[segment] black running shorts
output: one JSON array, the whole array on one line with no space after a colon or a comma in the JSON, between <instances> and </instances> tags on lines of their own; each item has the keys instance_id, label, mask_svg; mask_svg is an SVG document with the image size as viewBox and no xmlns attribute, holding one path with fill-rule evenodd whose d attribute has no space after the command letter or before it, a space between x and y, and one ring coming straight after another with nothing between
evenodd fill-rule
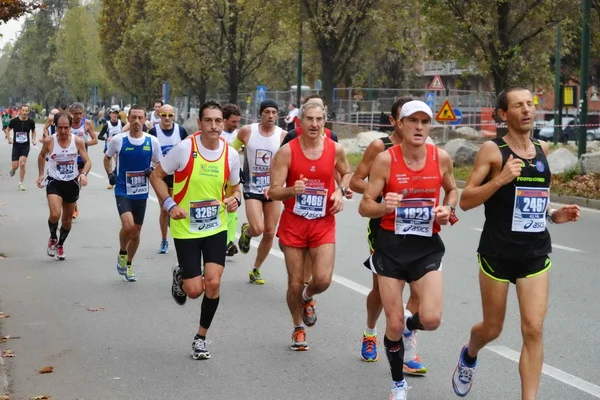
<instances>
[{"instance_id":1,"label":"black running shorts","mask_svg":"<svg viewBox=\"0 0 600 400\"><path fill-rule=\"evenodd\" d=\"M527 278L535 276L549 270L552 264L547 254L533 259L506 259L484 255L479 253L478 258L480 269L489 277L497 281L516 283L517 279Z\"/></svg>"},{"instance_id":2,"label":"black running shorts","mask_svg":"<svg viewBox=\"0 0 600 400\"><path fill-rule=\"evenodd\" d=\"M184 239L180 239L174 238L174 243L176 250L178 262L183 279L190 279L202 275L202 266L208 263L213 263L224 266L225 264L227 241L227 231L225 230L214 235L202 238Z\"/></svg>"},{"instance_id":3,"label":"black running shorts","mask_svg":"<svg viewBox=\"0 0 600 400\"><path fill-rule=\"evenodd\" d=\"M439 235L435 234L431 237L427 237L412 235L397 235L390 231L383 229L379 229L375 243L375 251L370 259L370 269L376 274L405 281L408 283L419 280L428 273L434 271L441 270L442 266L442 258L445 253L445 247Z\"/></svg>"},{"instance_id":4,"label":"black running shorts","mask_svg":"<svg viewBox=\"0 0 600 400\"><path fill-rule=\"evenodd\" d=\"M66 181L56 180L50 177L46 178L46 191L47 195L57 195L61 197L64 203L74 203L78 200L80 191L80 186L77 179Z\"/></svg>"},{"instance_id":5,"label":"black running shorts","mask_svg":"<svg viewBox=\"0 0 600 400\"><path fill-rule=\"evenodd\" d=\"M260 194L248 193L244 192L243 195L244 199L247 200L258 200L264 203L265 202L272 202L272 199L267 199L264 195Z\"/></svg>"},{"instance_id":6,"label":"black running shorts","mask_svg":"<svg viewBox=\"0 0 600 400\"><path fill-rule=\"evenodd\" d=\"M128 212L132 213L135 225L143 225L145 215L147 199L131 199L125 196L116 196L116 202L119 214L120 215Z\"/></svg>"},{"instance_id":7,"label":"black running shorts","mask_svg":"<svg viewBox=\"0 0 600 400\"><path fill-rule=\"evenodd\" d=\"M11 161L19 161L20 156L21 157L28 157L28 155L30 151L30 147L29 143L23 144L14 143L12 149Z\"/></svg>"}]
</instances>

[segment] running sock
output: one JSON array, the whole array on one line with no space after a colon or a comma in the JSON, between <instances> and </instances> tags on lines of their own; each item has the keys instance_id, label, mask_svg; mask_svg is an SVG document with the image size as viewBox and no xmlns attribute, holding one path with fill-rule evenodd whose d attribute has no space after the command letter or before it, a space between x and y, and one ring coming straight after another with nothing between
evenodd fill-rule
<instances>
[{"instance_id":1,"label":"running sock","mask_svg":"<svg viewBox=\"0 0 600 400\"><path fill-rule=\"evenodd\" d=\"M259 272L257 268L253 268L253 273L255 273Z\"/></svg>"},{"instance_id":2,"label":"running sock","mask_svg":"<svg viewBox=\"0 0 600 400\"><path fill-rule=\"evenodd\" d=\"M301 330L305 329L304 324L299 325L301 326L294 326L294 331Z\"/></svg>"},{"instance_id":3,"label":"running sock","mask_svg":"<svg viewBox=\"0 0 600 400\"><path fill-rule=\"evenodd\" d=\"M58 222L54 223L52 223L49 219L48 221L48 225L50 232L50 238L54 240L57 240L57 234L58 226Z\"/></svg>"},{"instance_id":4,"label":"running sock","mask_svg":"<svg viewBox=\"0 0 600 400\"><path fill-rule=\"evenodd\" d=\"M131 266L132 265L132 261L127 261L127 266Z\"/></svg>"},{"instance_id":5,"label":"running sock","mask_svg":"<svg viewBox=\"0 0 600 400\"><path fill-rule=\"evenodd\" d=\"M470 367L474 367L476 365L477 357L478 356L472 357L468 354L468 349L466 346L463 352L463 360L466 365Z\"/></svg>"},{"instance_id":6,"label":"running sock","mask_svg":"<svg viewBox=\"0 0 600 400\"><path fill-rule=\"evenodd\" d=\"M376 327L372 329L367 327L364 332L365 335L368 336L376 336L377 334L377 329Z\"/></svg>"},{"instance_id":7,"label":"running sock","mask_svg":"<svg viewBox=\"0 0 600 400\"><path fill-rule=\"evenodd\" d=\"M203 335L196 334L194 338L194 340L199 340L197 339L206 340L206 336L201 336Z\"/></svg>"},{"instance_id":8,"label":"running sock","mask_svg":"<svg viewBox=\"0 0 600 400\"><path fill-rule=\"evenodd\" d=\"M120 250L119 253L119 255L127 255L127 251L125 250Z\"/></svg>"},{"instance_id":9,"label":"running sock","mask_svg":"<svg viewBox=\"0 0 600 400\"><path fill-rule=\"evenodd\" d=\"M404 379L403 370L404 344L403 340L393 341L387 338L387 334L384 338L384 343L388 360L390 367L392 376L392 380L399 382Z\"/></svg>"},{"instance_id":10,"label":"running sock","mask_svg":"<svg viewBox=\"0 0 600 400\"><path fill-rule=\"evenodd\" d=\"M420 322L419 318L419 314L418 312L413 315L413 316L408 318L406 322L405 331L407 334L406 330L410 331L411 332L415 330L424 330L424 328Z\"/></svg>"},{"instance_id":11,"label":"running sock","mask_svg":"<svg viewBox=\"0 0 600 400\"><path fill-rule=\"evenodd\" d=\"M208 298L205 294L201 306L200 326L205 329L209 329L217 309L219 303L220 297L213 299Z\"/></svg>"},{"instance_id":12,"label":"running sock","mask_svg":"<svg viewBox=\"0 0 600 400\"><path fill-rule=\"evenodd\" d=\"M312 300L312 297L308 297L307 295L307 291L308 285L305 285L303 289L302 294L303 301L307 302L308 301Z\"/></svg>"},{"instance_id":13,"label":"running sock","mask_svg":"<svg viewBox=\"0 0 600 400\"><path fill-rule=\"evenodd\" d=\"M58 240L58 245L61 246L63 245L66 239L70 232L70 230L64 229L61 225L60 232L60 236Z\"/></svg>"}]
</instances>

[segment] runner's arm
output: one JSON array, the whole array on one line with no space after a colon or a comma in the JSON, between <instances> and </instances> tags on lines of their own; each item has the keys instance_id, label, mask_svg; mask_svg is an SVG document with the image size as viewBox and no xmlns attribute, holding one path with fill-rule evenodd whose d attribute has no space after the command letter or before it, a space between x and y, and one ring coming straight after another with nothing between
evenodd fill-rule
<instances>
[{"instance_id":1,"label":"runner's arm","mask_svg":"<svg viewBox=\"0 0 600 400\"><path fill-rule=\"evenodd\" d=\"M92 139L86 142L87 146L89 146L96 145L98 142L98 138L93 124L90 120L86 120L86 125L85 129L86 129L91 138Z\"/></svg>"},{"instance_id":2,"label":"runner's arm","mask_svg":"<svg viewBox=\"0 0 600 400\"><path fill-rule=\"evenodd\" d=\"M163 180L168 174L164 170L161 165L162 164L157 164L154 169L150 177L150 182L157 196L160 205L162 205L165 199L169 196L169 192L167 184Z\"/></svg>"},{"instance_id":3,"label":"runner's arm","mask_svg":"<svg viewBox=\"0 0 600 400\"><path fill-rule=\"evenodd\" d=\"M482 185L483 181L491 174L493 162L502 163L501 154L496 144L490 141L482 145L476 157L473 169L468 178L461 196L460 197L460 208L464 211L477 207L489 199L499 188L503 186L497 177Z\"/></svg>"},{"instance_id":4,"label":"runner's arm","mask_svg":"<svg viewBox=\"0 0 600 400\"><path fill-rule=\"evenodd\" d=\"M235 139L233 141L231 145L234 149L239 151L240 150L242 146L247 145L250 136L251 130L251 129L250 125L246 125L239 130L237 135Z\"/></svg>"},{"instance_id":5,"label":"runner's arm","mask_svg":"<svg viewBox=\"0 0 600 400\"><path fill-rule=\"evenodd\" d=\"M108 130L108 126L109 122L108 121L104 124L103 124L102 128L98 136L98 139L103 141L106 140L104 136L107 132Z\"/></svg>"},{"instance_id":6,"label":"runner's arm","mask_svg":"<svg viewBox=\"0 0 600 400\"><path fill-rule=\"evenodd\" d=\"M338 188L340 191L342 187L347 189L350 183L352 175L352 172L347 159L345 152L343 148L339 143L335 143L336 153L336 166L335 164L336 171L339 175Z\"/></svg>"},{"instance_id":7,"label":"runner's arm","mask_svg":"<svg viewBox=\"0 0 600 400\"><path fill-rule=\"evenodd\" d=\"M379 203L376 201L383 191L388 177L391 164L391 155L387 152L382 152L375 159L371 169L368 182L359 206L359 214L364 217L373 218L379 218L388 213L385 203Z\"/></svg>"},{"instance_id":8,"label":"runner's arm","mask_svg":"<svg viewBox=\"0 0 600 400\"><path fill-rule=\"evenodd\" d=\"M125 132L129 131L130 125L128 121L122 128L121 132Z\"/></svg>"},{"instance_id":9,"label":"runner's arm","mask_svg":"<svg viewBox=\"0 0 600 400\"><path fill-rule=\"evenodd\" d=\"M75 137L75 142L78 152L85 164L81 172L83 174L87 177L88 174L91 169L91 160L86 150L84 141L80 138L79 137Z\"/></svg>"},{"instance_id":10,"label":"runner's arm","mask_svg":"<svg viewBox=\"0 0 600 400\"><path fill-rule=\"evenodd\" d=\"M351 179L349 186L355 192L363 194L367 186L367 182L365 180L368 176L372 165L377 155L384 151L385 147L381 140L373 140L368 146Z\"/></svg>"},{"instance_id":11,"label":"runner's arm","mask_svg":"<svg viewBox=\"0 0 600 400\"><path fill-rule=\"evenodd\" d=\"M38 156L38 169L39 177L43 178L45 170L45 168L46 158L48 154L48 146L52 139L49 137L42 140L42 148Z\"/></svg>"},{"instance_id":12,"label":"runner's arm","mask_svg":"<svg viewBox=\"0 0 600 400\"><path fill-rule=\"evenodd\" d=\"M443 202L443 206L451 206L451 208L455 208L458 202L458 191L453 173L453 163L451 158L448 153L441 149L439 151L440 162L442 169L442 186L444 190L445 194Z\"/></svg>"},{"instance_id":13,"label":"runner's arm","mask_svg":"<svg viewBox=\"0 0 600 400\"><path fill-rule=\"evenodd\" d=\"M47 118L47 120L45 124L42 132L43 134L43 138L50 136L49 130L48 130L54 121L54 116Z\"/></svg>"},{"instance_id":14,"label":"runner's arm","mask_svg":"<svg viewBox=\"0 0 600 400\"><path fill-rule=\"evenodd\" d=\"M282 130L281 132L280 139L280 147L281 147L284 141L287 136L288 132L286 130Z\"/></svg>"},{"instance_id":15,"label":"runner's arm","mask_svg":"<svg viewBox=\"0 0 600 400\"><path fill-rule=\"evenodd\" d=\"M31 131L31 135L32 143L35 147L36 141L36 137L35 124L34 122L33 127Z\"/></svg>"},{"instance_id":16,"label":"runner's arm","mask_svg":"<svg viewBox=\"0 0 600 400\"><path fill-rule=\"evenodd\" d=\"M269 192L270 198L277 201L284 200L290 197L294 196L294 187L284 187L288 175L291 158L291 150L289 145L285 145L276 152L271 164L271 178Z\"/></svg>"}]
</instances>

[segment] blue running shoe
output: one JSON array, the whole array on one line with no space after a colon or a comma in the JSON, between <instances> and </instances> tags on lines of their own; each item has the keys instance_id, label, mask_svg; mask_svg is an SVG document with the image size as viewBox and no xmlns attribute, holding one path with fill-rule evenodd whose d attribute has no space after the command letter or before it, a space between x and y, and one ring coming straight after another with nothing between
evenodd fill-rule
<instances>
[{"instance_id":1,"label":"blue running shoe","mask_svg":"<svg viewBox=\"0 0 600 400\"><path fill-rule=\"evenodd\" d=\"M377 343L377 339L376 335L369 336L365 333L367 332L363 333L361 351L361 357L363 361L368 362L374 362L378 360Z\"/></svg>"},{"instance_id":2,"label":"blue running shoe","mask_svg":"<svg viewBox=\"0 0 600 400\"><path fill-rule=\"evenodd\" d=\"M167 254L168 252L168 241L169 240L165 239L161 241L160 250L159 249L159 254Z\"/></svg>"},{"instance_id":3,"label":"blue running shoe","mask_svg":"<svg viewBox=\"0 0 600 400\"><path fill-rule=\"evenodd\" d=\"M117 272L121 275L125 275L127 271L127 255L123 255L119 254L118 257L117 268Z\"/></svg>"},{"instance_id":4,"label":"blue running shoe","mask_svg":"<svg viewBox=\"0 0 600 400\"><path fill-rule=\"evenodd\" d=\"M458 363L453 375L452 381L453 389L456 395L460 397L464 397L468 394L472 387L476 364L472 365L467 365L464 360L464 353L466 352L467 346L465 345L462 349L459 358Z\"/></svg>"}]
</instances>

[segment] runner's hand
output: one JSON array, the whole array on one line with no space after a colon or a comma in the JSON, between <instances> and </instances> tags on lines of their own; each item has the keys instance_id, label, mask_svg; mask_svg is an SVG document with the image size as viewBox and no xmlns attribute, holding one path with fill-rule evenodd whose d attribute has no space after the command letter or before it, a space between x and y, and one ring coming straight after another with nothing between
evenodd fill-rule
<instances>
[{"instance_id":1,"label":"runner's hand","mask_svg":"<svg viewBox=\"0 0 600 400\"><path fill-rule=\"evenodd\" d=\"M32 145L35 146L36 146L36 139L32 139Z\"/></svg>"},{"instance_id":2,"label":"runner's hand","mask_svg":"<svg viewBox=\"0 0 600 400\"><path fill-rule=\"evenodd\" d=\"M226 205L227 212L231 213L236 211L238 208L238 203L234 196L227 198L224 200L224 204Z\"/></svg>"},{"instance_id":3,"label":"runner's hand","mask_svg":"<svg viewBox=\"0 0 600 400\"><path fill-rule=\"evenodd\" d=\"M178 220L187 218L188 214L184 209L178 206L175 206L170 210L169 215L173 220Z\"/></svg>"},{"instance_id":4,"label":"runner's hand","mask_svg":"<svg viewBox=\"0 0 600 400\"><path fill-rule=\"evenodd\" d=\"M333 204L329 211L330 211L330 214L335 214L343 210L343 197L341 193L341 189L340 191L336 190L331 196L330 198L333 202Z\"/></svg>"},{"instance_id":5,"label":"runner's hand","mask_svg":"<svg viewBox=\"0 0 600 400\"><path fill-rule=\"evenodd\" d=\"M36 186L37 184L38 188L42 188L46 185L43 184L44 178L43 174L42 176L41 174L36 181Z\"/></svg>"},{"instance_id":6,"label":"runner's hand","mask_svg":"<svg viewBox=\"0 0 600 400\"><path fill-rule=\"evenodd\" d=\"M305 182L306 178L302 178L304 179L297 180L294 185L294 195L297 195L305 193L305 187L306 189Z\"/></svg>"},{"instance_id":7,"label":"runner's hand","mask_svg":"<svg viewBox=\"0 0 600 400\"><path fill-rule=\"evenodd\" d=\"M79 174L77 179L81 187L83 187L87 186L88 182L87 176L84 174Z\"/></svg>"},{"instance_id":8,"label":"runner's hand","mask_svg":"<svg viewBox=\"0 0 600 400\"><path fill-rule=\"evenodd\" d=\"M9 145L12 145L13 143L13 141L10 137L8 140Z\"/></svg>"},{"instance_id":9,"label":"runner's hand","mask_svg":"<svg viewBox=\"0 0 600 400\"><path fill-rule=\"evenodd\" d=\"M451 213L451 210L449 206L438 206L434 208L433 209L432 211L435 215L435 221L440 225L444 225L448 224Z\"/></svg>"},{"instance_id":10,"label":"runner's hand","mask_svg":"<svg viewBox=\"0 0 600 400\"><path fill-rule=\"evenodd\" d=\"M270 186L264 189L264 196L267 200L270 199ZM237 204L237 201L236 202Z\"/></svg>"},{"instance_id":11,"label":"runner's hand","mask_svg":"<svg viewBox=\"0 0 600 400\"><path fill-rule=\"evenodd\" d=\"M349 200L353 198L353 191L348 187L346 190L346 194L345 198Z\"/></svg>"},{"instance_id":12,"label":"runner's hand","mask_svg":"<svg viewBox=\"0 0 600 400\"><path fill-rule=\"evenodd\" d=\"M114 172L113 172L109 174L108 175L109 184L114 186L116 183L116 176Z\"/></svg>"},{"instance_id":13,"label":"runner's hand","mask_svg":"<svg viewBox=\"0 0 600 400\"><path fill-rule=\"evenodd\" d=\"M521 171L523 167L523 161L517 158L514 158L512 154L510 154L508 159L506 163L498 177L502 185L510 184L513 180L521 175Z\"/></svg>"},{"instance_id":14,"label":"runner's hand","mask_svg":"<svg viewBox=\"0 0 600 400\"><path fill-rule=\"evenodd\" d=\"M580 207L576 205L566 205L556 210L552 216L552 221L557 224L569 222L574 222L578 220L580 215Z\"/></svg>"},{"instance_id":15,"label":"runner's hand","mask_svg":"<svg viewBox=\"0 0 600 400\"><path fill-rule=\"evenodd\" d=\"M396 208L400 205L400 202L403 196L401 194L393 192L388 192L385 196L384 198L385 214L388 214L394 212Z\"/></svg>"}]
</instances>

